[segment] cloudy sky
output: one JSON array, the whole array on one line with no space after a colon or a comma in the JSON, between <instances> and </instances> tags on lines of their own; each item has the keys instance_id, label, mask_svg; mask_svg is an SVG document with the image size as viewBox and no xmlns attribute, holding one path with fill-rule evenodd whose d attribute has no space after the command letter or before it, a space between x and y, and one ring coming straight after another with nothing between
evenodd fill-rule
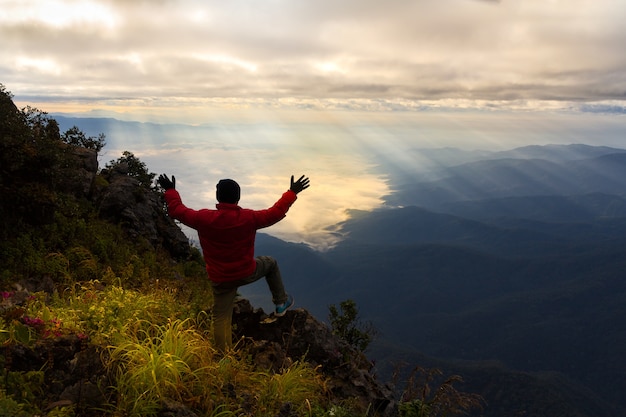
<instances>
[{"instance_id":1,"label":"cloudy sky","mask_svg":"<svg viewBox=\"0 0 626 417\"><path fill-rule=\"evenodd\" d=\"M105 133L109 140L101 165L128 149L147 162L151 171L176 173L179 186L192 206L209 205L217 178L233 175L246 187L249 206L256 208L267 204L287 186L289 174L310 174L313 185L279 231L287 234L298 228L300 238L313 243L326 239L312 234L345 219L345 209L377 207L390 186L385 178L372 173L372 167L385 163L414 169L408 151L416 147L510 148L527 144L584 142L626 147L626 0L47 0L0 0L0 80L19 106L31 105L52 114L110 116L124 120L182 123L212 127L210 132L179 130L172 136L133 133L125 129Z\"/></svg>"},{"instance_id":2,"label":"cloudy sky","mask_svg":"<svg viewBox=\"0 0 626 417\"><path fill-rule=\"evenodd\" d=\"M341 109L374 111L420 110L426 107L449 108L463 107L520 109L577 108L583 105L614 112L622 111L626 101L626 24L626 2L619 0L320 0L312 1L300 0L0 0L0 80L21 102L46 103L45 110L167 108L185 105L188 109L217 108Z\"/></svg>"}]
</instances>

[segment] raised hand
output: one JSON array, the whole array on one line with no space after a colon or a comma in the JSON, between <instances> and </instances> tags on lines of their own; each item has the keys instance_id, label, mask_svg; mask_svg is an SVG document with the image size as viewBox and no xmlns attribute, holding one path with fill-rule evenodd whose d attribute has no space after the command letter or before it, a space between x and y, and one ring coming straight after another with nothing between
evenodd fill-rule
<instances>
[{"instance_id":1,"label":"raised hand","mask_svg":"<svg viewBox=\"0 0 626 417\"><path fill-rule=\"evenodd\" d=\"M296 193L297 194L305 189L309 187L310 183L309 178L304 175L301 176L298 180L294 182L294 177L292 174L291 179L291 181L290 190Z\"/></svg>"},{"instance_id":2,"label":"raised hand","mask_svg":"<svg viewBox=\"0 0 626 417\"><path fill-rule=\"evenodd\" d=\"M157 181L160 186L166 191L170 189L175 188L175 184L176 180L175 181L175 176L172 175L172 179L170 182L170 179L165 174L161 174L158 179Z\"/></svg>"}]
</instances>

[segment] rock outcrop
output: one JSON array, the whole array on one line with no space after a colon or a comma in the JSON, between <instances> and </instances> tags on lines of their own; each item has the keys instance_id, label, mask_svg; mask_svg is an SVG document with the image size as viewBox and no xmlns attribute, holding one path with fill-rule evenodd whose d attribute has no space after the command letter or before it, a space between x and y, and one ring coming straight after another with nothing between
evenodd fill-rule
<instances>
[{"instance_id":1,"label":"rock outcrop","mask_svg":"<svg viewBox=\"0 0 626 417\"><path fill-rule=\"evenodd\" d=\"M120 164L111 169L103 170L100 174L109 184L100 190L97 199L100 216L115 223L121 224L132 239L144 238L153 246L163 246L175 258L179 259L188 257L190 253L189 240L171 218L166 215L163 202L158 194L140 185L138 180L127 175L124 164Z\"/></svg>"},{"instance_id":2,"label":"rock outcrop","mask_svg":"<svg viewBox=\"0 0 626 417\"><path fill-rule=\"evenodd\" d=\"M67 175L63 175L61 190L73 195L78 198L91 198L93 192L95 180L98 170L97 152L92 149L88 149L80 147L68 147L70 151L68 162L71 165L65 168Z\"/></svg>"},{"instance_id":3,"label":"rock outcrop","mask_svg":"<svg viewBox=\"0 0 626 417\"><path fill-rule=\"evenodd\" d=\"M373 366L363 353L354 348L342 339L333 334L330 328L303 309L290 310L285 315L270 323L262 323L267 316L262 309L253 309L248 300L241 300L236 303L233 319L235 332L252 353L255 361L261 367L278 371L288 366L294 361L303 359L312 364L321 366L322 371L329 380L329 388L335 398L358 400L364 410L368 409L381 416L397 414L391 388L377 381L371 372Z\"/></svg>"}]
</instances>

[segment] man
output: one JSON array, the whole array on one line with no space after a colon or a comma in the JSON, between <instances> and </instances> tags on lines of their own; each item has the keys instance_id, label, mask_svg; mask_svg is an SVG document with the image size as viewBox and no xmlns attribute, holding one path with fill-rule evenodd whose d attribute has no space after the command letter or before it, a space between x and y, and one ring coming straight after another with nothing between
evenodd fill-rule
<instances>
[{"instance_id":1,"label":"man","mask_svg":"<svg viewBox=\"0 0 626 417\"><path fill-rule=\"evenodd\" d=\"M303 175L295 182L292 174L290 187L272 207L264 210L254 210L241 208L238 204L240 197L240 187L233 179L221 179L216 186L216 210L211 209L193 210L184 205L178 192L175 188L175 176L171 180L163 173L158 179L159 185L164 189L169 215L197 231L213 292L214 339L218 349L225 351L232 347L231 323L234 300L239 286L249 284L265 277L275 305L275 315L282 316L294 303L293 297L289 296L285 291L279 267L275 259L268 256L254 257L254 245L257 230L270 226L283 219L300 192L309 187L309 179Z\"/></svg>"}]
</instances>

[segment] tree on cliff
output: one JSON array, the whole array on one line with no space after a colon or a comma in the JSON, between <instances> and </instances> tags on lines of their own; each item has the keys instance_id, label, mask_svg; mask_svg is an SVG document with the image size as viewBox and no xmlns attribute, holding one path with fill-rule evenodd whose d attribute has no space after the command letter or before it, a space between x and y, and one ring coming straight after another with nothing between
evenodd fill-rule
<instances>
[{"instance_id":1,"label":"tree on cliff","mask_svg":"<svg viewBox=\"0 0 626 417\"><path fill-rule=\"evenodd\" d=\"M150 189L152 186L156 174L149 171L145 163L141 161L130 151L124 151L121 157L116 160L112 160L105 166L109 169L123 166L123 169L127 175L137 180L142 187Z\"/></svg>"},{"instance_id":2,"label":"tree on cliff","mask_svg":"<svg viewBox=\"0 0 626 417\"><path fill-rule=\"evenodd\" d=\"M52 221L59 202L57 191L67 191L68 183L74 181L70 173L75 167L77 159L74 150L79 147L99 152L105 144L105 137L103 133L96 137L88 137L75 126L64 133L60 133L58 123L44 112L30 106L19 110L12 101L12 94L0 83L0 192L3 196L0 205L0 216L7 224L19 221L25 221L32 224L46 224Z\"/></svg>"}]
</instances>

